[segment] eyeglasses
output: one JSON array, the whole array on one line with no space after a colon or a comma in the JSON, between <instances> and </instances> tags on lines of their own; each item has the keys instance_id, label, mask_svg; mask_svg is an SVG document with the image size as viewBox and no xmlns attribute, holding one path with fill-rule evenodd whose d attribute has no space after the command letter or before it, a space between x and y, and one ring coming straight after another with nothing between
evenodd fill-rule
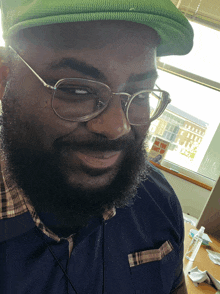
<instances>
[{"instance_id":1,"label":"eyeglasses","mask_svg":"<svg viewBox=\"0 0 220 294\"><path fill-rule=\"evenodd\" d=\"M13 51L28 67L42 83L46 87L53 91L51 103L51 106L55 114L60 118L67 121L78 122L85 122L94 118L104 111L108 106L110 101L114 95L118 96L121 101L122 108L124 111L129 124L137 126L147 124L158 118L163 112L171 100L168 92L157 89L149 89L140 91L133 94L122 92L118 93L112 92L109 86L101 82L80 78L67 78L57 81L54 86L47 84L31 67L11 46L9 46Z\"/></svg>"}]
</instances>

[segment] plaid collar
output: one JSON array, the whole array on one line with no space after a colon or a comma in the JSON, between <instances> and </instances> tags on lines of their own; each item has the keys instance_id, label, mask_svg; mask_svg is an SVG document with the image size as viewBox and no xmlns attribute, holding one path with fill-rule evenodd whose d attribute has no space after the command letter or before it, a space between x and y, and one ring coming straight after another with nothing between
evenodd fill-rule
<instances>
[{"instance_id":1,"label":"plaid collar","mask_svg":"<svg viewBox=\"0 0 220 294\"><path fill-rule=\"evenodd\" d=\"M7 178L7 174L5 171L5 163L2 159L1 163L0 182L0 220L3 219L12 218L27 212L29 211L36 225L44 234L58 242L62 239L58 237L58 236L49 229L44 224L40 219L35 210L33 206L24 194L23 190L19 188L16 184L12 184L10 179ZM113 208L105 211L103 215L103 218L105 221L110 219L116 215L116 210L114 206Z\"/></svg>"}]
</instances>

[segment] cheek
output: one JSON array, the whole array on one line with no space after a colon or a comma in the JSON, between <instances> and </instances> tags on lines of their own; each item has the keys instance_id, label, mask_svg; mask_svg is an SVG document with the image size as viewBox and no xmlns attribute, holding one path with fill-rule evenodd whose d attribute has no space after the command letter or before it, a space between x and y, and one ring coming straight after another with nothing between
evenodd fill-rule
<instances>
[{"instance_id":1,"label":"cheek","mask_svg":"<svg viewBox=\"0 0 220 294\"><path fill-rule=\"evenodd\" d=\"M149 122L149 124L141 126L132 126L132 128L135 134L136 142L139 144L143 143L143 142L146 138L147 137L150 124Z\"/></svg>"},{"instance_id":2,"label":"cheek","mask_svg":"<svg viewBox=\"0 0 220 294\"><path fill-rule=\"evenodd\" d=\"M9 87L5 94L2 102L5 120L7 122L5 126L9 131L10 128L10 136L13 140L17 141L20 146L27 145L32 146L32 148L43 148L48 150L51 149L55 140L72 132L78 127L78 123L67 122L59 118L54 112L51 107L51 99L41 91L34 91L34 88L25 92L23 86L19 89L17 85L13 87Z\"/></svg>"},{"instance_id":3,"label":"cheek","mask_svg":"<svg viewBox=\"0 0 220 294\"><path fill-rule=\"evenodd\" d=\"M7 96L6 94L8 100L11 101L13 100L13 105L15 109L15 115L18 116L18 112L23 119L29 120L30 118L34 119L39 118L39 119L43 116L51 117L54 114L50 106L51 102L52 95L52 91L49 92L49 89L47 89L40 83L36 79L31 73L26 73L21 69L15 71L12 76L8 85L9 92Z\"/></svg>"}]
</instances>

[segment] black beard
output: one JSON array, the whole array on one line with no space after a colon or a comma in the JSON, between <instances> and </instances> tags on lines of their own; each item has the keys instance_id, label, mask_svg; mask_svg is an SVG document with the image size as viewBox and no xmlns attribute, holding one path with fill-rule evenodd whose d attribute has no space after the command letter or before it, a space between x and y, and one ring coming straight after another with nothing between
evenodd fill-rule
<instances>
[{"instance_id":1,"label":"black beard","mask_svg":"<svg viewBox=\"0 0 220 294\"><path fill-rule=\"evenodd\" d=\"M29 133L30 127L25 123L21 122L19 118L11 119L12 108L7 101L3 114L2 121L2 145L8 168L7 172L9 176L23 191L32 204L44 223L55 232L58 227L58 233L65 235L65 229L67 233L74 233L79 228L87 225L90 217L101 217L105 210L114 207L124 207L132 204L140 182L146 178L148 171L146 161L147 155L143 141L137 146L135 139L116 143L113 149L114 141L104 142L97 137L96 143L90 142L90 148L106 149L111 144L111 150L118 149L122 146L126 154L124 159L120 166L117 174L111 183L106 187L92 191L70 186L66 181L65 177L59 168L61 157L61 152L58 144L54 146L54 152L49 152L42 149L40 151L35 148L31 147L29 135L26 139L26 143L21 147L17 140L19 132L22 128L22 134Z\"/></svg>"}]
</instances>

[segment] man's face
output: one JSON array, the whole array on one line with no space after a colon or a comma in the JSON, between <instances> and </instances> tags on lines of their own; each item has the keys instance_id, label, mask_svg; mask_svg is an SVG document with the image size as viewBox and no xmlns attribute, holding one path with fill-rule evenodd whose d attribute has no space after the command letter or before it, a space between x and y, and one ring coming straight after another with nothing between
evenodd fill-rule
<instances>
[{"instance_id":1,"label":"man's face","mask_svg":"<svg viewBox=\"0 0 220 294\"><path fill-rule=\"evenodd\" d=\"M101 192L104 199L105 191L115 180L119 174L126 175L126 169L138 169L133 162L128 167L128 160L141 153L139 160L144 162L143 144L149 125L139 126L131 126L127 120L118 96L113 96L108 106L101 114L89 121L81 123L62 120L54 112L51 107L52 90L45 88L42 84L23 62L18 59L14 61L5 95L3 99L3 136L11 172L37 206L37 200L26 187L28 185L27 180L21 178L26 173L30 187L34 188L30 182L39 179L44 183L41 192L45 189L49 195L53 190L52 186L59 186L58 180L68 189L88 194ZM131 94L143 89L149 89L154 87L156 70L155 63L157 35L154 31L142 25L127 22L115 21L99 21L86 23L43 26L40 34L38 29L29 30L29 38L22 36L23 41L21 47L20 54L25 60L47 83L53 86L59 79L68 78L79 78L88 79L105 83L115 92L127 92ZM123 183L119 182L115 184L119 191Z\"/></svg>"}]
</instances>

